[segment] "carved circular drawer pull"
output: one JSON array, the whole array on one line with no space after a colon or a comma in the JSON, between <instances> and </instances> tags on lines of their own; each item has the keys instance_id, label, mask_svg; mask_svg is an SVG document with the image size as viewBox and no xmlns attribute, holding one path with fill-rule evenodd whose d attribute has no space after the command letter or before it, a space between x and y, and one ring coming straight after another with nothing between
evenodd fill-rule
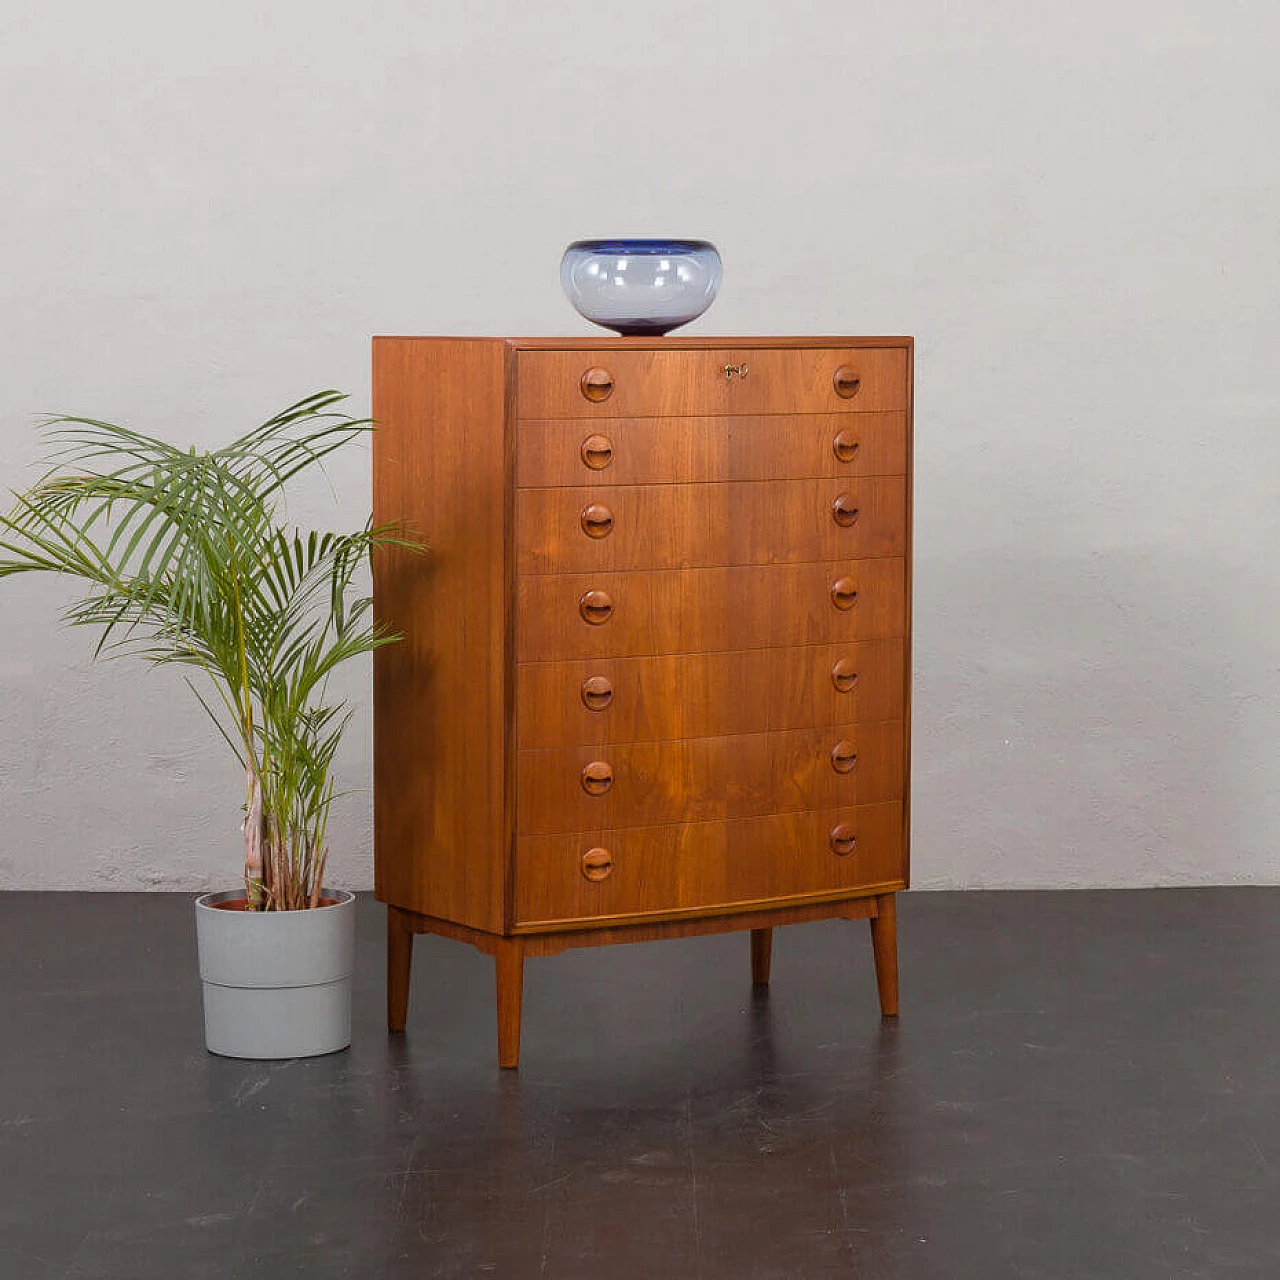
<instances>
[{"instance_id":1,"label":"carved circular drawer pull","mask_svg":"<svg viewBox=\"0 0 1280 1280\"><path fill-rule=\"evenodd\" d=\"M835 372L833 379L834 389L839 397L849 399L856 395L860 387L860 379L855 369L848 365L842 365Z\"/></svg>"},{"instance_id":2,"label":"carved circular drawer pull","mask_svg":"<svg viewBox=\"0 0 1280 1280\"><path fill-rule=\"evenodd\" d=\"M579 599L579 611L582 618L591 625L600 625L608 621L613 611L613 603L611 598L606 592L599 590L591 590L584 593Z\"/></svg>"},{"instance_id":3,"label":"carved circular drawer pull","mask_svg":"<svg viewBox=\"0 0 1280 1280\"><path fill-rule=\"evenodd\" d=\"M581 858L581 868L583 876L588 880L594 882L604 881L612 872L612 858L608 850L602 847L595 847L586 852Z\"/></svg>"},{"instance_id":4,"label":"carved circular drawer pull","mask_svg":"<svg viewBox=\"0 0 1280 1280\"><path fill-rule=\"evenodd\" d=\"M853 743L846 740L840 740L832 747L830 755L832 768L838 773L845 774L853 771L856 766L857 760L856 750Z\"/></svg>"},{"instance_id":5,"label":"carved circular drawer pull","mask_svg":"<svg viewBox=\"0 0 1280 1280\"><path fill-rule=\"evenodd\" d=\"M831 829L829 839L831 849L838 856L844 857L853 853L856 845L856 835L852 824L840 823Z\"/></svg>"},{"instance_id":6,"label":"carved circular drawer pull","mask_svg":"<svg viewBox=\"0 0 1280 1280\"><path fill-rule=\"evenodd\" d=\"M831 598L835 606L842 610L849 610L855 606L857 599L857 590L854 582L851 578L845 577L835 581L831 588Z\"/></svg>"},{"instance_id":7,"label":"carved circular drawer pull","mask_svg":"<svg viewBox=\"0 0 1280 1280\"><path fill-rule=\"evenodd\" d=\"M584 681L581 687L581 699L583 703L589 710L598 711L604 710L611 702L613 695L613 688L611 683L606 677L597 675L590 677Z\"/></svg>"},{"instance_id":8,"label":"carved circular drawer pull","mask_svg":"<svg viewBox=\"0 0 1280 1280\"><path fill-rule=\"evenodd\" d=\"M580 381L580 389L585 398L593 402L601 402L609 398L613 391L614 385L612 375L605 369L601 367L591 367L583 374Z\"/></svg>"},{"instance_id":9,"label":"carved circular drawer pull","mask_svg":"<svg viewBox=\"0 0 1280 1280\"><path fill-rule=\"evenodd\" d=\"M601 539L609 535L613 529L614 519L612 512L608 507L601 504L592 504L584 507L580 514L580 524L583 531L588 537L595 539Z\"/></svg>"},{"instance_id":10,"label":"carved circular drawer pull","mask_svg":"<svg viewBox=\"0 0 1280 1280\"><path fill-rule=\"evenodd\" d=\"M581 784L583 789L587 794L595 796L603 795L611 788L613 781L613 772L611 767L606 761L590 761L583 769L581 775Z\"/></svg>"},{"instance_id":11,"label":"carved circular drawer pull","mask_svg":"<svg viewBox=\"0 0 1280 1280\"><path fill-rule=\"evenodd\" d=\"M838 692L845 693L852 691L858 680L858 674L852 661L847 658L840 658L833 665L831 672L832 683Z\"/></svg>"},{"instance_id":12,"label":"carved circular drawer pull","mask_svg":"<svg viewBox=\"0 0 1280 1280\"><path fill-rule=\"evenodd\" d=\"M603 470L609 467L612 461L613 453L613 444L606 436L594 434L584 440L580 448L580 456L584 464L592 470Z\"/></svg>"},{"instance_id":13,"label":"carved circular drawer pull","mask_svg":"<svg viewBox=\"0 0 1280 1280\"><path fill-rule=\"evenodd\" d=\"M848 494L841 493L835 498L831 505L832 516L836 524L843 527L849 527L857 522L860 511Z\"/></svg>"},{"instance_id":14,"label":"carved circular drawer pull","mask_svg":"<svg viewBox=\"0 0 1280 1280\"><path fill-rule=\"evenodd\" d=\"M838 460L842 462L852 462L859 448L859 443L851 431L842 428L833 439L833 451Z\"/></svg>"}]
</instances>

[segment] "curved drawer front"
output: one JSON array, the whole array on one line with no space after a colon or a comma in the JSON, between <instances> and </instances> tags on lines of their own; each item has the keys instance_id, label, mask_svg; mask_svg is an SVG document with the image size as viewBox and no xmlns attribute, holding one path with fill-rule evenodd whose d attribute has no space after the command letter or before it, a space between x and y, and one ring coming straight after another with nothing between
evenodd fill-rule
<instances>
[{"instance_id":1,"label":"curved drawer front","mask_svg":"<svg viewBox=\"0 0 1280 1280\"><path fill-rule=\"evenodd\" d=\"M520 749L752 734L900 719L905 710L904 644L895 639L833 645L629 658L586 659L520 665L517 670L517 730ZM591 681L602 682L593 708L583 696Z\"/></svg>"},{"instance_id":2,"label":"curved drawer front","mask_svg":"<svg viewBox=\"0 0 1280 1280\"><path fill-rule=\"evenodd\" d=\"M903 410L907 407L907 353L905 347L855 348L673 348L653 350L602 348L518 352L516 414L519 419L654 417L812 412L816 413Z\"/></svg>"},{"instance_id":3,"label":"curved drawer front","mask_svg":"<svg viewBox=\"0 0 1280 1280\"><path fill-rule=\"evenodd\" d=\"M897 721L868 725L846 725L779 733L609 745L607 749L589 746L520 752L518 760L518 819L520 832L530 835L604 830L692 821L736 820L778 813L852 806L901 799L904 792L904 726Z\"/></svg>"},{"instance_id":4,"label":"curved drawer front","mask_svg":"<svg viewBox=\"0 0 1280 1280\"><path fill-rule=\"evenodd\" d=\"M598 426L578 420L532 420L517 425L516 482L518 487L606 486L701 481L903 475L906 469L906 414L894 412L616 419Z\"/></svg>"},{"instance_id":5,"label":"curved drawer front","mask_svg":"<svg viewBox=\"0 0 1280 1280\"><path fill-rule=\"evenodd\" d=\"M904 477L844 480L774 481L615 487L604 492L578 488L522 490L517 497L516 532L517 571L522 574L569 573L597 570L662 569L898 557L904 555L906 543L906 498Z\"/></svg>"},{"instance_id":6,"label":"curved drawer front","mask_svg":"<svg viewBox=\"0 0 1280 1280\"><path fill-rule=\"evenodd\" d=\"M517 582L517 658L522 662L592 657L693 653L902 637L905 627L905 561L896 559L666 571L535 576Z\"/></svg>"},{"instance_id":7,"label":"curved drawer front","mask_svg":"<svg viewBox=\"0 0 1280 1280\"><path fill-rule=\"evenodd\" d=\"M616 922L620 918L739 908L755 903L813 899L903 886L903 827L901 802L880 804L724 822L697 822L563 835L525 836L517 839L516 918L519 925Z\"/></svg>"}]
</instances>

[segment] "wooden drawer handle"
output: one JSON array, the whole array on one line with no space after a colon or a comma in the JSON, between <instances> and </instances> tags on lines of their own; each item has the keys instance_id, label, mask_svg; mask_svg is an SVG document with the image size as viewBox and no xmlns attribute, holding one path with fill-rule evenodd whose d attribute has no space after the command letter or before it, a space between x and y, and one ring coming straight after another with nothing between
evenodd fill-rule
<instances>
[{"instance_id":1,"label":"wooden drawer handle","mask_svg":"<svg viewBox=\"0 0 1280 1280\"><path fill-rule=\"evenodd\" d=\"M856 750L854 744L847 740L840 740L831 748L830 757L832 767L837 773L846 774L853 771L856 766L857 760Z\"/></svg>"},{"instance_id":2,"label":"wooden drawer handle","mask_svg":"<svg viewBox=\"0 0 1280 1280\"><path fill-rule=\"evenodd\" d=\"M844 857L853 853L856 845L856 834L852 824L840 823L833 827L830 832L829 839L831 849L837 856Z\"/></svg>"},{"instance_id":3,"label":"wooden drawer handle","mask_svg":"<svg viewBox=\"0 0 1280 1280\"><path fill-rule=\"evenodd\" d=\"M857 591L855 583L851 578L843 577L833 583L831 589L831 598L835 606L842 610L849 610L855 606L857 598Z\"/></svg>"},{"instance_id":4,"label":"wooden drawer handle","mask_svg":"<svg viewBox=\"0 0 1280 1280\"><path fill-rule=\"evenodd\" d=\"M590 677L584 681L581 687L581 699L583 703L589 710L598 711L604 710L611 702L613 695L613 688L611 683L606 677L597 675Z\"/></svg>"},{"instance_id":5,"label":"wooden drawer handle","mask_svg":"<svg viewBox=\"0 0 1280 1280\"><path fill-rule=\"evenodd\" d=\"M609 398L613 391L614 385L612 375L605 369L601 367L591 367L583 374L580 380L580 389L585 398L593 402L601 402Z\"/></svg>"},{"instance_id":6,"label":"wooden drawer handle","mask_svg":"<svg viewBox=\"0 0 1280 1280\"><path fill-rule=\"evenodd\" d=\"M833 665L831 672L832 683L838 692L845 693L852 691L858 680L858 674L852 661L847 658L840 658Z\"/></svg>"},{"instance_id":7,"label":"wooden drawer handle","mask_svg":"<svg viewBox=\"0 0 1280 1280\"><path fill-rule=\"evenodd\" d=\"M604 847L595 847L586 852L581 858L581 870L584 877L588 880L594 882L604 881L612 872L612 860L610 852Z\"/></svg>"},{"instance_id":8,"label":"wooden drawer handle","mask_svg":"<svg viewBox=\"0 0 1280 1280\"><path fill-rule=\"evenodd\" d=\"M579 611L582 618L590 625L601 625L608 621L612 614L614 605L611 598L606 592L599 590L591 590L584 593L579 599Z\"/></svg>"},{"instance_id":9,"label":"wooden drawer handle","mask_svg":"<svg viewBox=\"0 0 1280 1280\"><path fill-rule=\"evenodd\" d=\"M838 460L842 462L852 462L859 448L859 443L851 431L842 428L833 439L833 451Z\"/></svg>"},{"instance_id":10,"label":"wooden drawer handle","mask_svg":"<svg viewBox=\"0 0 1280 1280\"><path fill-rule=\"evenodd\" d=\"M836 524L842 527L850 527L858 521L859 509L848 494L841 493L832 501L831 508L832 516Z\"/></svg>"},{"instance_id":11,"label":"wooden drawer handle","mask_svg":"<svg viewBox=\"0 0 1280 1280\"><path fill-rule=\"evenodd\" d=\"M613 772L611 767L606 761L590 761L583 769L581 773L581 784L583 789L587 794L596 796L605 794L611 787L613 782Z\"/></svg>"},{"instance_id":12,"label":"wooden drawer handle","mask_svg":"<svg viewBox=\"0 0 1280 1280\"><path fill-rule=\"evenodd\" d=\"M613 455L613 444L606 436L594 434L584 440L580 448L580 456L585 466L593 470L604 470L610 466Z\"/></svg>"},{"instance_id":13,"label":"wooden drawer handle","mask_svg":"<svg viewBox=\"0 0 1280 1280\"><path fill-rule=\"evenodd\" d=\"M833 384L838 397L849 399L856 395L860 387L860 379L855 369L848 365L842 365L835 372L833 376Z\"/></svg>"},{"instance_id":14,"label":"wooden drawer handle","mask_svg":"<svg viewBox=\"0 0 1280 1280\"><path fill-rule=\"evenodd\" d=\"M614 518L610 508L601 504L591 504L583 508L580 514L580 524L583 531L588 537L595 539L601 539L608 536L612 531L614 523Z\"/></svg>"}]
</instances>

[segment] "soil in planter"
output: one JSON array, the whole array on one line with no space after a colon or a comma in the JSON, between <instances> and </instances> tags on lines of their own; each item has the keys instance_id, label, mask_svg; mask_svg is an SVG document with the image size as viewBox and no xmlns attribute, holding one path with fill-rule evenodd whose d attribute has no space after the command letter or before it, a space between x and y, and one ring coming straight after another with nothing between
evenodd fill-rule
<instances>
[{"instance_id":1,"label":"soil in planter","mask_svg":"<svg viewBox=\"0 0 1280 1280\"><path fill-rule=\"evenodd\" d=\"M247 898L238 898L207 904L215 909L244 912L248 910ZM338 905L340 900L327 898L321 898L317 904L317 908ZM285 914L278 912L263 912L262 914ZM304 908L301 910L309 910L312 908Z\"/></svg>"}]
</instances>

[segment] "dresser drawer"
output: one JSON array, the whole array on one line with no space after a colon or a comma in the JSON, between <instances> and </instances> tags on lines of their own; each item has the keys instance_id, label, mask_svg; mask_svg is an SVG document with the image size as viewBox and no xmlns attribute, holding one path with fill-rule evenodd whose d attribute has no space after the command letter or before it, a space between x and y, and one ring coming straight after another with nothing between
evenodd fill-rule
<instances>
[{"instance_id":1,"label":"dresser drawer","mask_svg":"<svg viewBox=\"0 0 1280 1280\"><path fill-rule=\"evenodd\" d=\"M902 347L856 348L709 348L624 349L603 346L593 349L518 352L516 412L518 419L606 419L635 416L717 415L904 410L907 405L907 350Z\"/></svg>"},{"instance_id":2,"label":"dresser drawer","mask_svg":"<svg viewBox=\"0 0 1280 1280\"><path fill-rule=\"evenodd\" d=\"M758 903L819 898L904 886L902 803L890 803L722 822L694 822L593 833L522 837L517 840L516 919L521 926L577 921L605 923L626 917L739 908Z\"/></svg>"},{"instance_id":3,"label":"dresser drawer","mask_svg":"<svg viewBox=\"0 0 1280 1280\"><path fill-rule=\"evenodd\" d=\"M571 573L598 570L663 569L900 557L906 549L906 488L902 476L846 480L772 481L615 487L606 492L575 488L525 490L518 493L516 512L516 561L519 574Z\"/></svg>"},{"instance_id":4,"label":"dresser drawer","mask_svg":"<svg viewBox=\"0 0 1280 1280\"><path fill-rule=\"evenodd\" d=\"M517 581L516 650L520 663L578 658L710 652L902 637L905 629L905 561L896 559L645 572L531 576Z\"/></svg>"},{"instance_id":5,"label":"dresser drawer","mask_svg":"<svg viewBox=\"0 0 1280 1280\"><path fill-rule=\"evenodd\" d=\"M517 669L517 730L520 749L751 734L900 719L905 710L904 644L895 639L842 644L634 658L611 658L525 664Z\"/></svg>"},{"instance_id":6,"label":"dresser drawer","mask_svg":"<svg viewBox=\"0 0 1280 1280\"><path fill-rule=\"evenodd\" d=\"M620 418L599 424L578 420L531 420L517 424L516 481L518 487L602 486L702 481L904 475L906 468L906 416L904 412L853 413L661 418Z\"/></svg>"},{"instance_id":7,"label":"dresser drawer","mask_svg":"<svg viewBox=\"0 0 1280 1280\"><path fill-rule=\"evenodd\" d=\"M864 725L845 725L772 734L697 738L611 745L608 749L587 746L520 752L518 759L518 830L523 835L601 830L695 821L734 820L788 812L862 805L903 798L905 745L902 721Z\"/></svg>"}]
</instances>

